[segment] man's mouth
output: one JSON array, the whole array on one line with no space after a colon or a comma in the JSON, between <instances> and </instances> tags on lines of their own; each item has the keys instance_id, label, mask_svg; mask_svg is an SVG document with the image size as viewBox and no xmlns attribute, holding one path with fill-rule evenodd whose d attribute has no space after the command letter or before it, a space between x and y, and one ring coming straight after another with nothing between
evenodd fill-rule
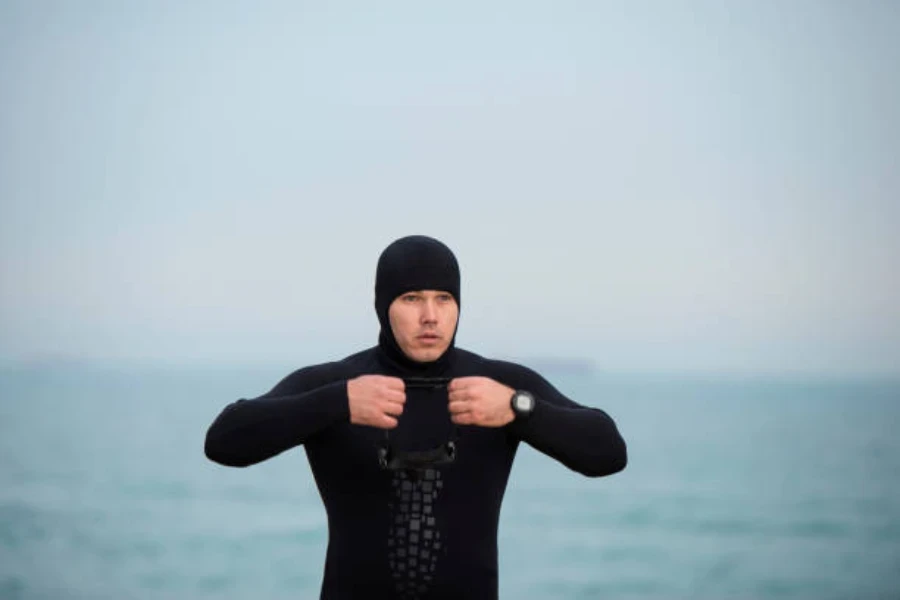
<instances>
[{"instance_id":1,"label":"man's mouth","mask_svg":"<svg viewBox=\"0 0 900 600\"><path fill-rule=\"evenodd\" d=\"M440 335L433 333L425 333L418 336L419 339L426 342L431 342L440 340Z\"/></svg>"}]
</instances>

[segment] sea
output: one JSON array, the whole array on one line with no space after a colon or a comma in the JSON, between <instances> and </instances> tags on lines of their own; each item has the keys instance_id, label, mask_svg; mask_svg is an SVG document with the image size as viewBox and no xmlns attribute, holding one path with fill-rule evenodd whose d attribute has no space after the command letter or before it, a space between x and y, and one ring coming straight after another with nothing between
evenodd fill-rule
<instances>
[{"instance_id":1,"label":"sea","mask_svg":"<svg viewBox=\"0 0 900 600\"><path fill-rule=\"evenodd\" d=\"M513 469L502 512L499 534L501 598L524 600L573 599L712 599L900 600L900 381L872 379L625 374L560 370L543 374L561 391L582 404L603 408L615 419L629 447L627 470L602 479L581 476L528 446L522 446ZM206 429L221 409L235 399L262 394L288 372L281 367L100 366L39 364L0 369L0 598L6 600L317 599L327 539L326 517L303 451L299 447L250 468L228 468L207 461L202 448Z\"/></svg>"}]
</instances>

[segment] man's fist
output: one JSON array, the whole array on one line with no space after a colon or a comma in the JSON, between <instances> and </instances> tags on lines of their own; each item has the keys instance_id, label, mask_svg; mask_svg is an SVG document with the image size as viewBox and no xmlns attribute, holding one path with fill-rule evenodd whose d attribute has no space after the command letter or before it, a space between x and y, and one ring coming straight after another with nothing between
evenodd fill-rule
<instances>
[{"instance_id":1,"label":"man's fist","mask_svg":"<svg viewBox=\"0 0 900 600\"><path fill-rule=\"evenodd\" d=\"M494 380L484 377L464 377L453 379L448 386L449 396L449 409L452 421L460 425L474 425L486 427L501 427L514 420L515 415L511 407L511 400L514 390Z\"/></svg>"},{"instance_id":2,"label":"man's fist","mask_svg":"<svg viewBox=\"0 0 900 600\"><path fill-rule=\"evenodd\" d=\"M347 381L347 393L349 401L350 419L352 424L366 425L384 429L391 429L396 427L398 423L397 417L402 414L406 398L404 381L400 378L377 375L363 375Z\"/></svg>"}]
</instances>

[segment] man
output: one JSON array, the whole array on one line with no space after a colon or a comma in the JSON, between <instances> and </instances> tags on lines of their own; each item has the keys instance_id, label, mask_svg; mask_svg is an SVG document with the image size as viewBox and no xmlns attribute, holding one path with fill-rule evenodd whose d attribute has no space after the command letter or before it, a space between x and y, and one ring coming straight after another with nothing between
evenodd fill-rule
<instances>
[{"instance_id":1,"label":"man","mask_svg":"<svg viewBox=\"0 0 900 600\"><path fill-rule=\"evenodd\" d=\"M329 539L320 599L325 600L366 598L494 600L498 595L497 535L501 504L517 446L523 441L582 475L596 477L614 474L627 466L626 445L612 419L602 410L577 404L562 395L535 371L513 363L485 358L455 346L460 302L460 273L455 255L442 243L426 236L410 236L391 243L378 259L374 302L381 328L377 345L341 360L298 369L258 399L239 399L224 409L207 431L205 450L208 459L227 466L245 467L303 444L328 517Z\"/></svg>"}]
</instances>

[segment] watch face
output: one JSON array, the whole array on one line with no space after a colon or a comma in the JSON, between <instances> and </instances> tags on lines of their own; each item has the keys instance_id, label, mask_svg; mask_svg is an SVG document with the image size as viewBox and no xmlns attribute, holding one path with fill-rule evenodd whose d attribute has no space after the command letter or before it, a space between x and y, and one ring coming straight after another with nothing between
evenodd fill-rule
<instances>
[{"instance_id":1,"label":"watch face","mask_svg":"<svg viewBox=\"0 0 900 600\"><path fill-rule=\"evenodd\" d=\"M518 410L527 411L532 408L533 401L530 395L521 393L516 395L515 404Z\"/></svg>"}]
</instances>

